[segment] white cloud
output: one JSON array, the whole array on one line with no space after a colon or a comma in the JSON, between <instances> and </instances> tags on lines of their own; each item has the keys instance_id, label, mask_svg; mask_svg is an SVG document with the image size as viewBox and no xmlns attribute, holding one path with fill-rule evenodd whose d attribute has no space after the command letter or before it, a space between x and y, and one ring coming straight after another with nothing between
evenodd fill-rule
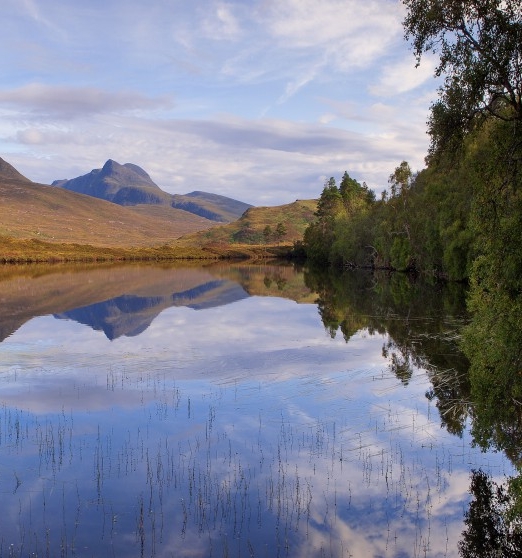
<instances>
[{"instance_id":1,"label":"white cloud","mask_svg":"<svg viewBox=\"0 0 522 558\"><path fill-rule=\"evenodd\" d=\"M378 29L387 31L379 35L372 32L367 38L371 37L372 41L364 41L366 45L370 42L377 43L384 43L398 31L400 24L397 4L392 2L365 2L357 0L287 0L280 2L269 2L269 9L265 20L269 25L269 29L272 35L282 40L289 46L296 48L316 47L320 45L335 45L340 41L345 45L347 40L352 44L363 39L365 34Z\"/></svg>"},{"instance_id":2,"label":"white cloud","mask_svg":"<svg viewBox=\"0 0 522 558\"><path fill-rule=\"evenodd\" d=\"M383 97L390 97L413 90L429 81L434 79L435 61L427 57L418 68L412 62L412 57L408 57L385 67L377 82L369 85L368 90L373 95Z\"/></svg>"},{"instance_id":3,"label":"white cloud","mask_svg":"<svg viewBox=\"0 0 522 558\"><path fill-rule=\"evenodd\" d=\"M107 158L139 164L165 189L179 193L201 188L256 204L271 205L320 195L323 176L341 176L344 170L380 191L394 167L403 159L419 169L428 143L424 132L429 100L427 70L415 70L413 55L408 62L401 29L402 3L388 0L257 0L252 2L204 0L194 3L158 0L146 7L136 0L110 0L64 5L56 0L8 2L8 16L13 23L0 38L0 48L9 53L0 60L4 89L0 91L0 152L31 179L47 183L60 177L71 177L101 166ZM41 19L43 14L59 31L54 32Z\"/></svg>"},{"instance_id":4,"label":"white cloud","mask_svg":"<svg viewBox=\"0 0 522 558\"><path fill-rule=\"evenodd\" d=\"M122 162L133 162L145 168L162 188L175 193L183 193L197 189L224 194L253 204L274 205L300 199L318 197L323 184L322 175L340 177L345 170L371 185L384 187L388 175L409 149L397 138L391 141L381 136L372 137L322 124L299 123L276 119L248 120L226 115L212 120L142 118L102 114L93 115L77 124L69 122L69 126L35 125L23 128L12 139L39 151L50 160L44 164L34 160L35 167L15 164L20 158L7 159L32 180L48 183L58 178L75 176L74 171L84 165L79 175L102 165L108 157Z\"/></svg>"},{"instance_id":5,"label":"white cloud","mask_svg":"<svg viewBox=\"0 0 522 558\"><path fill-rule=\"evenodd\" d=\"M225 3L219 3L213 7L210 17L203 18L203 29L205 33L205 36L214 40L236 40L241 36L242 32L240 23L236 18L233 11L232 6Z\"/></svg>"}]
</instances>

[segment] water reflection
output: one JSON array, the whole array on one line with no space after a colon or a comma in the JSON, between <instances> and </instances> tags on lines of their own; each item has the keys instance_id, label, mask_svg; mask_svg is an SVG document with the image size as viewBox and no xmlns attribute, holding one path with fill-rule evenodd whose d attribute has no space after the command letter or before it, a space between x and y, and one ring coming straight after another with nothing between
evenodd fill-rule
<instances>
[{"instance_id":1,"label":"water reflection","mask_svg":"<svg viewBox=\"0 0 522 558\"><path fill-rule=\"evenodd\" d=\"M19 276L4 279L2 331L10 331L0 346L0 484L4 514L0 532L0 556L50 555L77 556L456 556L468 495L470 468L482 469L500 480L513 469L503 454L483 453L473 446L464 414L447 415L453 397L447 375L460 375L466 362L455 348L455 331L465 318L460 295L437 290L422 302L419 285L375 286L372 276L345 278L340 287L285 266L215 266L200 268L115 267ZM440 411L446 422L452 428L441 428Z\"/></svg>"},{"instance_id":2,"label":"water reflection","mask_svg":"<svg viewBox=\"0 0 522 558\"><path fill-rule=\"evenodd\" d=\"M122 335L129 336L136 336L146 330L161 311L172 306L185 306L195 309L206 309L238 301L249 296L242 287L232 281L217 280L206 282L189 289L167 295L148 296L124 295L59 314L53 314L56 319L70 319L89 326L96 330L102 330L108 339L112 340Z\"/></svg>"},{"instance_id":3,"label":"water reflection","mask_svg":"<svg viewBox=\"0 0 522 558\"><path fill-rule=\"evenodd\" d=\"M200 310L233 303L254 294L286 296L295 300L310 298L310 291L304 286L302 275L290 267L277 265L259 267L242 265L230 266L221 265L180 267L143 265L72 266L46 266L38 265L21 267L13 266L0 268L0 279L2 311L0 315L0 342L33 317L52 314L59 319L71 319L104 332L109 339L114 339L122 335L134 336L144 331L164 309L174 306L183 306Z\"/></svg>"},{"instance_id":4,"label":"water reflection","mask_svg":"<svg viewBox=\"0 0 522 558\"><path fill-rule=\"evenodd\" d=\"M382 348L383 356L388 359L391 370L404 385L408 385L414 371L419 368L425 369L431 383L427 396L435 402L440 414L442 425L452 433L459 435L463 432L470 412L470 388L468 375L469 361L460 349L461 328L470 321L466 308L466 291L463 285L455 284L428 283L404 274L393 274L389 276L380 276L370 273L350 272L343 275L317 272L306 275L307 284L319 293L318 306L324 326L333 338L339 331L347 342L355 332L365 329L387 335Z\"/></svg>"}]
</instances>

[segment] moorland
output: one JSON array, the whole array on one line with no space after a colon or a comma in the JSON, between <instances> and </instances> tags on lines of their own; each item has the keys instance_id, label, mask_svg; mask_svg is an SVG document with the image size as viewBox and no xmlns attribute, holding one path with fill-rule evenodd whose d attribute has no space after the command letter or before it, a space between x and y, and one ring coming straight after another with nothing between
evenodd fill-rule
<instances>
[{"instance_id":1,"label":"moorland","mask_svg":"<svg viewBox=\"0 0 522 558\"><path fill-rule=\"evenodd\" d=\"M314 220L316 200L299 200L283 206L271 207L255 207L240 201L210 193L197 191L184 195L169 194L156 185L145 171L132 163L122 165L109 159L102 168L71 180L58 180L48 185L33 182L4 160L0 158L0 261L4 263L59 261L109 261L242 258L263 258L280 256L289 252L295 242L301 239L307 226Z\"/></svg>"}]
</instances>

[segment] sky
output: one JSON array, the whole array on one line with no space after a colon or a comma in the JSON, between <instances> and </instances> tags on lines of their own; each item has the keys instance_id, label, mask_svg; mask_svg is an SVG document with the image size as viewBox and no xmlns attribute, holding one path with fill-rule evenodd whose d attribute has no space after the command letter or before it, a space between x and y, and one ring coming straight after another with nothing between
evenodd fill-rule
<instances>
[{"instance_id":1,"label":"sky","mask_svg":"<svg viewBox=\"0 0 522 558\"><path fill-rule=\"evenodd\" d=\"M2 0L2 29L0 43L0 156L31 180L46 184L58 179L73 178L102 167L107 159L140 165L162 189L178 195L200 190L226 196L258 206L270 206L319 197L326 180L333 176L339 182L345 171L380 194L394 169L405 159L415 172L422 169L429 142L426 130L430 104L436 99L438 83L434 77L435 60L425 57L419 67L403 32L404 6L397 0L105 0L69 2L62 0Z\"/></svg>"}]
</instances>

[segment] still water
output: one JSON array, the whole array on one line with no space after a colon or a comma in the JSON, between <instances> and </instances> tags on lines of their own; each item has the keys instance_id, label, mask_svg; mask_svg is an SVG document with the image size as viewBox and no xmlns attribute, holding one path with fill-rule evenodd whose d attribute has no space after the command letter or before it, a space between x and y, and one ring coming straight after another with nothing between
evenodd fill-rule
<instances>
[{"instance_id":1,"label":"still water","mask_svg":"<svg viewBox=\"0 0 522 558\"><path fill-rule=\"evenodd\" d=\"M470 470L479 468L500 481L514 470L502 453L482 452L472 444L465 407L455 401L441 401L445 386L461 378L463 357L455 350L459 327L466 321L462 294L438 289L427 299L407 285L384 296L371 277L350 280L342 301L333 302L312 279L290 266L215 265L203 267L135 266L2 269L0 288L0 556L173 557L457 556L470 496Z\"/></svg>"}]
</instances>

